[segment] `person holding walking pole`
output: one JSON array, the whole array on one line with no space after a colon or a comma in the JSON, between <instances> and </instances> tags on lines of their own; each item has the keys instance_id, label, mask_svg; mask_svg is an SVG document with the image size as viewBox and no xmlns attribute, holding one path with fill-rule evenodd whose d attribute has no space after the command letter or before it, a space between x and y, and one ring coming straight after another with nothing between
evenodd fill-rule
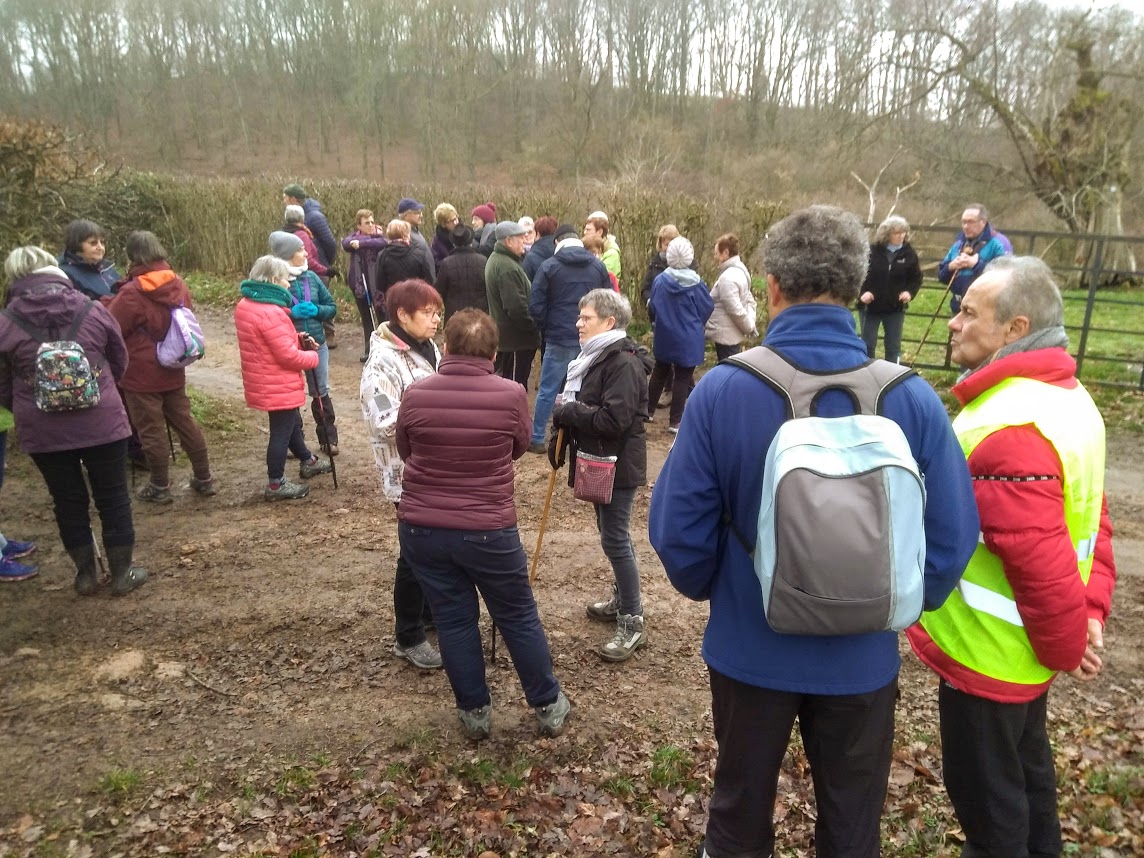
<instances>
[{"instance_id":1,"label":"person holding walking pole","mask_svg":"<svg viewBox=\"0 0 1144 858\"><path fill-rule=\"evenodd\" d=\"M328 289L318 276L308 269L307 253L298 237L285 232L273 232L270 237L270 249L273 255L287 262L290 273L289 295L291 300L290 313L296 331L300 334L308 334L317 345L318 365L306 374L308 392L311 398L311 409L315 422L319 446L332 457L339 455L335 412L329 393L329 348L323 323L333 320L336 315L336 305Z\"/></svg>"},{"instance_id":2,"label":"person holding walking pole","mask_svg":"<svg viewBox=\"0 0 1144 858\"><path fill-rule=\"evenodd\" d=\"M454 314L445 328L445 353L436 372L407 390L396 425L396 447L404 462L403 492L398 511L401 547L432 608L440 641L441 653L464 730L475 739L488 737L492 712L478 627L480 594L505 641L529 705L533 709L543 735L554 736L561 732L572 707L553 674L552 658L528 578L527 561L517 528L513 463L526 452L532 427L525 388L493 373L499 336L496 323L484 312L468 307Z\"/></svg>"},{"instance_id":3,"label":"person holding walking pole","mask_svg":"<svg viewBox=\"0 0 1144 858\"><path fill-rule=\"evenodd\" d=\"M645 421L648 415L648 367L625 330L632 317L628 299L608 288L590 290L580 301L577 325L581 347L580 355L569 364L566 383L553 412L548 455L554 470L562 467L570 450L569 483L578 498L593 501L602 548L612 567L614 579L610 597L587 605L588 617L616 625L612 637L595 649L603 659L615 662L626 661L647 642L638 566L630 532L631 512L637 489L646 484L646 450Z\"/></svg>"},{"instance_id":4,"label":"person holding walking pole","mask_svg":"<svg viewBox=\"0 0 1144 858\"><path fill-rule=\"evenodd\" d=\"M363 365L368 358L370 338L384 314L384 310L373 303L377 292L375 281L377 256L388 243L380 226L375 223L373 211L361 208L356 214L354 232L342 240L343 249L348 253L350 260L347 275L347 283L354 295L362 326L364 337L363 351L359 359Z\"/></svg>"}]
</instances>

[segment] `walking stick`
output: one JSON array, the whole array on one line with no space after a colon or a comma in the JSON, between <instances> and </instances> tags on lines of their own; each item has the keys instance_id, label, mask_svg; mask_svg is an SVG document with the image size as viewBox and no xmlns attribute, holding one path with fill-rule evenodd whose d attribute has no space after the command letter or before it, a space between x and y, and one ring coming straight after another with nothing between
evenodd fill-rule
<instances>
[{"instance_id":1,"label":"walking stick","mask_svg":"<svg viewBox=\"0 0 1144 858\"><path fill-rule=\"evenodd\" d=\"M105 565L103 555L99 547L99 542L94 532L94 528L90 528L91 532L92 540L96 558L99 569L99 580L102 582L109 579L110 575Z\"/></svg>"},{"instance_id":2,"label":"walking stick","mask_svg":"<svg viewBox=\"0 0 1144 858\"><path fill-rule=\"evenodd\" d=\"M168 437L172 461L173 462L177 462L176 454L173 442L172 431L169 423L165 418L165 423Z\"/></svg>"},{"instance_id":3,"label":"walking stick","mask_svg":"<svg viewBox=\"0 0 1144 858\"><path fill-rule=\"evenodd\" d=\"M553 467L550 475L547 492L538 534L537 545L535 550L529 575L530 587L536 579L544 532L549 511L558 469ZM563 445L564 430L562 426L558 431L556 441L557 456Z\"/></svg>"},{"instance_id":4,"label":"walking stick","mask_svg":"<svg viewBox=\"0 0 1144 858\"><path fill-rule=\"evenodd\" d=\"M318 410L321 422L321 426L318 432L320 449L327 454L331 467L331 473L334 488L338 489L338 482L335 458L331 452L328 427L326 425L326 416L325 405L317 383L315 370L306 370L316 395L315 399L318 404Z\"/></svg>"},{"instance_id":5,"label":"walking stick","mask_svg":"<svg viewBox=\"0 0 1144 858\"><path fill-rule=\"evenodd\" d=\"M916 363L923 347L926 342L935 322L945 303L946 296L950 293L954 280L958 272L954 273L942 294L935 310L919 343L914 352L912 363Z\"/></svg>"}]
</instances>

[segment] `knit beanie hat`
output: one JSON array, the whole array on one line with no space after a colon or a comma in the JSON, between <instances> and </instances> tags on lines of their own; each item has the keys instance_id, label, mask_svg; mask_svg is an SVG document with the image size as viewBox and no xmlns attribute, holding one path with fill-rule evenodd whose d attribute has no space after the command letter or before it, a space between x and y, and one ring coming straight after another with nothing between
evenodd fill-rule
<instances>
[{"instance_id":1,"label":"knit beanie hat","mask_svg":"<svg viewBox=\"0 0 1144 858\"><path fill-rule=\"evenodd\" d=\"M678 269L689 268L694 258L694 252L693 247L689 240L681 236L676 236L668 245L666 252L666 260L669 267Z\"/></svg>"},{"instance_id":2,"label":"knit beanie hat","mask_svg":"<svg viewBox=\"0 0 1144 858\"><path fill-rule=\"evenodd\" d=\"M485 224L496 223L496 207L494 203L490 202L476 207L471 211L471 215L480 218Z\"/></svg>"},{"instance_id":3,"label":"knit beanie hat","mask_svg":"<svg viewBox=\"0 0 1144 858\"><path fill-rule=\"evenodd\" d=\"M598 210L593 212L588 216L587 220L599 218L606 222L610 221L609 220L608 215L602 211Z\"/></svg>"},{"instance_id":4,"label":"knit beanie hat","mask_svg":"<svg viewBox=\"0 0 1144 858\"><path fill-rule=\"evenodd\" d=\"M283 190L283 194L290 197L302 200L306 200L306 194L302 186L297 183L293 183L286 186Z\"/></svg>"},{"instance_id":5,"label":"knit beanie hat","mask_svg":"<svg viewBox=\"0 0 1144 858\"><path fill-rule=\"evenodd\" d=\"M295 234L282 231L275 231L269 235L269 248L272 255L284 260L290 260L297 252L303 248L303 242Z\"/></svg>"},{"instance_id":6,"label":"knit beanie hat","mask_svg":"<svg viewBox=\"0 0 1144 858\"><path fill-rule=\"evenodd\" d=\"M580 234L576 228L576 227L570 224L563 224L556 228L554 235L555 240L558 244L562 239L569 237L579 238Z\"/></svg>"}]
</instances>

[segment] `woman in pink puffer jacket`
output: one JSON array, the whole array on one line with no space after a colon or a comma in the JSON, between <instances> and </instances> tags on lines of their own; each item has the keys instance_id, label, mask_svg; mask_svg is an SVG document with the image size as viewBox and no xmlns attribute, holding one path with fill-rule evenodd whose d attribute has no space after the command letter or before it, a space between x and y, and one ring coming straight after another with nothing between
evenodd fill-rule
<instances>
[{"instance_id":1,"label":"woman in pink puffer jacket","mask_svg":"<svg viewBox=\"0 0 1144 858\"><path fill-rule=\"evenodd\" d=\"M289 272L285 262L273 256L264 256L257 260L241 287L242 298L235 309L235 323L239 346L243 385L247 406L269 413L270 435L266 454L268 481L263 495L267 501L302 498L308 494L309 485L292 483L284 476L286 455L288 449L301 461L300 476L304 479L331 471L331 463L314 455L305 444L299 409L306 401L306 390L302 372L314 369L318 362L315 342L307 335L296 332L289 311L291 300L287 290Z\"/></svg>"}]
</instances>

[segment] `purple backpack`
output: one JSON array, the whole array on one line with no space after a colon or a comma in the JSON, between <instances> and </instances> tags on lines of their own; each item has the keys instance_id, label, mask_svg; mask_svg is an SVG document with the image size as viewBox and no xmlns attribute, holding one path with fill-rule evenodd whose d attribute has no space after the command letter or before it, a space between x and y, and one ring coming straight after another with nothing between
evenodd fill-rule
<instances>
[{"instance_id":1,"label":"purple backpack","mask_svg":"<svg viewBox=\"0 0 1144 858\"><path fill-rule=\"evenodd\" d=\"M185 368L205 355L205 337L200 324L192 311L183 306L171 307L171 317L168 331L164 338L156 344L157 361L161 366L173 369Z\"/></svg>"}]
</instances>

